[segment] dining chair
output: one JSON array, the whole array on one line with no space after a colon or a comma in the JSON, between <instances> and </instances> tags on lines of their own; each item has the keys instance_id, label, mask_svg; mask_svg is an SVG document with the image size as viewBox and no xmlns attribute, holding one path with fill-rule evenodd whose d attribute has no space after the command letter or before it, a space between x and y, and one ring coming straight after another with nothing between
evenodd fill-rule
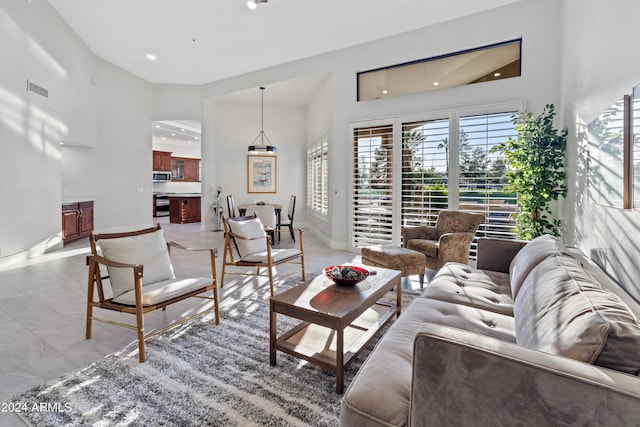
<instances>
[{"instance_id":1,"label":"dining chair","mask_svg":"<svg viewBox=\"0 0 640 427\"><path fill-rule=\"evenodd\" d=\"M227 198L228 215L232 218L239 216L236 207L233 195L228 195Z\"/></svg>"},{"instance_id":2,"label":"dining chair","mask_svg":"<svg viewBox=\"0 0 640 427\"><path fill-rule=\"evenodd\" d=\"M271 238L271 244L273 245L275 242L275 232L277 228L277 218L275 210L273 206L269 205L249 205L246 209L246 215L252 215L255 213L260 220L263 226L265 231Z\"/></svg>"},{"instance_id":3,"label":"dining chair","mask_svg":"<svg viewBox=\"0 0 640 427\"><path fill-rule=\"evenodd\" d=\"M281 228L284 226L288 227L292 238L295 243L295 235L293 227L294 214L295 212L296 196L291 194L286 218L283 219L281 214L281 219L277 227L278 235L278 241L280 241L281 233Z\"/></svg>"}]
</instances>

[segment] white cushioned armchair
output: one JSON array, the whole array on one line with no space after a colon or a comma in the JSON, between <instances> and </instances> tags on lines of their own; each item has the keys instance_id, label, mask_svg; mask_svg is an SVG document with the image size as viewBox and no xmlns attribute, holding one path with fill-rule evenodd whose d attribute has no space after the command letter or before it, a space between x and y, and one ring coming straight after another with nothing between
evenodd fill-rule
<instances>
[{"instance_id":1,"label":"white cushioned armchair","mask_svg":"<svg viewBox=\"0 0 640 427\"><path fill-rule=\"evenodd\" d=\"M93 320L137 330L139 353L139 362L146 361L144 339L194 318L215 311L215 324L220 322L215 258L218 256L216 248L191 249L174 242L166 242L159 224L154 227L129 232L98 234L90 233L91 254L87 259L89 267L87 301L86 338L91 339ZM143 315L147 313L167 306L190 297L197 297L213 300L213 305L165 328L145 334ZM211 277L197 277L179 278L175 276L170 256L171 247L188 251L208 251L211 265ZM93 313L94 308L109 310L136 315L136 325L131 325L95 317ZM107 267L108 275L104 277L101 272L101 266ZM212 292L211 296L199 295L206 292ZM102 254L98 253L98 246Z\"/></svg>"}]
</instances>

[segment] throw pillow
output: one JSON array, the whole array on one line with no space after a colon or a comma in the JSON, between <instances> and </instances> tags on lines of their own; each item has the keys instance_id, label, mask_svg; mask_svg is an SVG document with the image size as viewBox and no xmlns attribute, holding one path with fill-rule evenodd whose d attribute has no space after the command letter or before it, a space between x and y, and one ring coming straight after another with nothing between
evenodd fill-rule
<instances>
[{"instance_id":1,"label":"throw pillow","mask_svg":"<svg viewBox=\"0 0 640 427\"><path fill-rule=\"evenodd\" d=\"M99 239L98 244L105 258L122 263L143 265L143 271L142 286L161 281L175 278L173 269L162 229L154 232L131 236L109 239ZM108 271L114 298L134 289L134 276L131 268L122 268L108 267Z\"/></svg>"},{"instance_id":2,"label":"throw pillow","mask_svg":"<svg viewBox=\"0 0 640 427\"><path fill-rule=\"evenodd\" d=\"M238 221L234 220L228 222L231 232L239 236L250 239L264 236L264 238L253 240L235 239L240 257L244 257L261 251L266 251L266 235L262 224L259 218L251 218L253 219Z\"/></svg>"}]
</instances>

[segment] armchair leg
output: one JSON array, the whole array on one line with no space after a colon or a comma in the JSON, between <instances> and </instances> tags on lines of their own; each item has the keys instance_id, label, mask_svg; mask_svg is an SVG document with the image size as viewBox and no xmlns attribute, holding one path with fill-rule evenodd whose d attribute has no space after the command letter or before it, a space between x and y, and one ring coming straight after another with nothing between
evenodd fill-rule
<instances>
[{"instance_id":1,"label":"armchair leg","mask_svg":"<svg viewBox=\"0 0 640 427\"><path fill-rule=\"evenodd\" d=\"M144 338L145 340L144 333L144 323L143 318L141 313L138 313L137 316L138 317L137 324L137 336L139 352L139 362L141 363L145 362L146 358L145 353Z\"/></svg>"},{"instance_id":2,"label":"armchair leg","mask_svg":"<svg viewBox=\"0 0 640 427\"><path fill-rule=\"evenodd\" d=\"M92 334L93 305L92 304L94 296L94 280L96 272L95 264L91 262L89 267L88 282L87 299L86 322L86 333L85 335L86 339L90 339Z\"/></svg>"},{"instance_id":3,"label":"armchair leg","mask_svg":"<svg viewBox=\"0 0 640 427\"><path fill-rule=\"evenodd\" d=\"M216 325L220 325L219 300L219 296L217 284L216 282L213 290L214 304L215 317L215 321Z\"/></svg>"},{"instance_id":4,"label":"armchair leg","mask_svg":"<svg viewBox=\"0 0 640 427\"><path fill-rule=\"evenodd\" d=\"M87 308L86 329L86 336L85 334L86 339L90 339L92 334L92 308L91 304L88 304Z\"/></svg>"},{"instance_id":5,"label":"armchair leg","mask_svg":"<svg viewBox=\"0 0 640 427\"><path fill-rule=\"evenodd\" d=\"M267 269L269 269L269 277L270 291L270 295L273 296L274 296L274 292L273 277L273 271L271 266Z\"/></svg>"}]
</instances>

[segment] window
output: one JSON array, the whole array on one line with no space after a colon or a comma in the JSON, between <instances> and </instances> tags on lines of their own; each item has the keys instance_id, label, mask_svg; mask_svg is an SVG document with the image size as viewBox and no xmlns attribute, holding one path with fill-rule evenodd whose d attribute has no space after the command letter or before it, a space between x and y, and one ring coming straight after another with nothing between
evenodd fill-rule
<instances>
[{"instance_id":1,"label":"window","mask_svg":"<svg viewBox=\"0 0 640 427\"><path fill-rule=\"evenodd\" d=\"M409 225L425 224L425 220L430 223L435 223L439 210L448 208L448 153L449 119L436 119L403 123L402 132L402 225Z\"/></svg>"},{"instance_id":2,"label":"window","mask_svg":"<svg viewBox=\"0 0 640 427\"><path fill-rule=\"evenodd\" d=\"M325 215L328 213L328 141L327 137L323 137L308 148L307 153L307 206L313 212Z\"/></svg>"},{"instance_id":3,"label":"window","mask_svg":"<svg viewBox=\"0 0 640 427\"><path fill-rule=\"evenodd\" d=\"M485 219L476 236L515 238L515 213L517 208L515 195L505 191L507 169L501 154L492 152L492 147L508 138L517 136L512 120L515 112L524 110L521 103L475 109L455 110L418 117L400 117L378 123L352 124L353 144L353 158L351 219L352 237L350 247L355 249L374 244L400 244L400 227L406 225L434 225L441 209L456 209L484 213ZM475 243L470 255L475 256Z\"/></svg>"},{"instance_id":4,"label":"window","mask_svg":"<svg viewBox=\"0 0 640 427\"><path fill-rule=\"evenodd\" d=\"M351 245L356 248L372 245L392 243L393 234L392 224L393 187L392 183L393 173L393 126L385 124L354 128L353 154L352 216L351 220L353 231L351 235Z\"/></svg>"},{"instance_id":5,"label":"window","mask_svg":"<svg viewBox=\"0 0 640 427\"><path fill-rule=\"evenodd\" d=\"M514 230L516 226L514 215L517 210L516 195L505 191L506 182L505 175L507 169L502 154L492 153L492 148L499 143L505 141L510 137L516 138L517 134L513 122L514 112L462 116L459 121L460 136L459 143L459 158L458 209L485 214L485 221L480 227L476 235L488 237L509 238L516 238ZM471 256L475 257L476 247L475 240L471 247Z\"/></svg>"},{"instance_id":6,"label":"window","mask_svg":"<svg viewBox=\"0 0 640 427\"><path fill-rule=\"evenodd\" d=\"M438 56L361 72L357 76L357 101L363 101L419 93L433 90L472 84L521 76L521 39L499 43L470 49Z\"/></svg>"}]
</instances>

